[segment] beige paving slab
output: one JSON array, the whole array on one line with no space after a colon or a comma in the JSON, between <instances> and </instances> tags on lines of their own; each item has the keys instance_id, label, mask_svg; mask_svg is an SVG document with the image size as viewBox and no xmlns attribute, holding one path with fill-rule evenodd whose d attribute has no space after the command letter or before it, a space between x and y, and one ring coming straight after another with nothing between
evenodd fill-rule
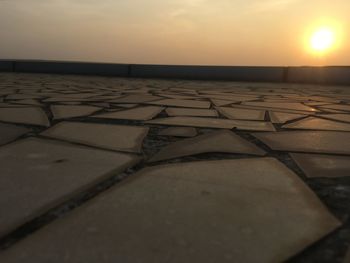
<instances>
[{"instance_id":1,"label":"beige paving slab","mask_svg":"<svg viewBox=\"0 0 350 263\"><path fill-rule=\"evenodd\" d=\"M166 110L167 115L170 116L191 116L210 117L218 117L218 114L216 110L206 109L187 108L176 108L168 107Z\"/></svg>"},{"instance_id":2,"label":"beige paving slab","mask_svg":"<svg viewBox=\"0 0 350 263\"><path fill-rule=\"evenodd\" d=\"M350 105L348 104L330 104L328 105L320 106L320 109L330 109L339 110L350 111Z\"/></svg>"},{"instance_id":3,"label":"beige paving slab","mask_svg":"<svg viewBox=\"0 0 350 263\"><path fill-rule=\"evenodd\" d=\"M224 100L218 99L210 99L215 106L224 106L232 104L236 102L239 102L237 101Z\"/></svg>"},{"instance_id":4,"label":"beige paving slab","mask_svg":"<svg viewBox=\"0 0 350 263\"><path fill-rule=\"evenodd\" d=\"M274 150L282 151L301 152L319 153L342 154L350 154L350 132L322 131L285 131L283 132L277 132L257 133L253 133L253 135L266 144Z\"/></svg>"},{"instance_id":5,"label":"beige paving slab","mask_svg":"<svg viewBox=\"0 0 350 263\"><path fill-rule=\"evenodd\" d=\"M270 119L272 123L283 124L289 121L303 117L307 116L308 115L290 113L273 111L269 111L269 113Z\"/></svg>"},{"instance_id":6,"label":"beige paving slab","mask_svg":"<svg viewBox=\"0 0 350 263\"><path fill-rule=\"evenodd\" d=\"M261 149L255 145L243 139L237 135L230 131L226 130L217 131L191 138L175 142L163 148L148 161L152 162L164 160L193 155L204 153L237 153L242 154L261 155L265 155L266 152Z\"/></svg>"},{"instance_id":7,"label":"beige paving slab","mask_svg":"<svg viewBox=\"0 0 350 263\"><path fill-rule=\"evenodd\" d=\"M340 131L350 131L350 123L336 122L338 121L329 120L313 117L309 117L304 119L282 126L282 128L291 129L298 129L319 130Z\"/></svg>"},{"instance_id":8,"label":"beige paving slab","mask_svg":"<svg viewBox=\"0 0 350 263\"><path fill-rule=\"evenodd\" d=\"M193 137L197 135L197 131L196 128L190 127L170 127L160 131L158 134L162 136L168 136L185 137Z\"/></svg>"},{"instance_id":9,"label":"beige paving slab","mask_svg":"<svg viewBox=\"0 0 350 263\"><path fill-rule=\"evenodd\" d=\"M163 99L162 97L152 95L148 94L131 94L133 95L128 95L124 97L108 101L114 103L129 103L133 104L138 103L143 103L147 102L152 101Z\"/></svg>"},{"instance_id":10,"label":"beige paving slab","mask_svg":"<svg viewBox=\"0 0 350 263\"><path fill-rule=\"evenodd\" d=\"M305 111L316 112L317 110L311 107L305 105L301 103L289 102L243 102L242 104L246 105L255 106L272 108L287 109L292 110Z\"/></svg>"},{"instance_id":11,"label":"beige paving slab","mask_svg":"<svg viewBox=\"0 0 350 263\"><path fill-rule=\"evenodd\" d=\"M156 262L184 263L203 262L249 262L254 263L283 262L334 230L341 224L332 216L311 190L290 170L273 158L251 158L247 159L195 162L157 166L144 169L127 181L96 197L74 211L44 227L1 254L0 261L8 263L29 262L41 263L46 262L101 262L101 258L105 262L151 263Z\"/></svg>"},{"instance_id":12,"label":"beige paving slab","mask_svg":"<svg viewBox=\"0 0 350 263\"><path fill-rule=\"evenodd\" d=\"M0 121L25 124L35 125L42 126L48 126L51 124L50 123L45 112L39 107L21 107L19 108L0 108Z\"/></svg>"},{"instance_id":13,"label":"beige paving slab","mask_svg":"<svg viewBox=\"0 0 350 263\"><path fill-rule=\"evenodd\" d=\"M149 104L157 105L170 106L184 107L191 108L198 108L209 109L211 105L212 104L208 101L201 101L185 99L163 99L161 100L160 100L149 102Z\"/></svg>"},{"instance_id":14,"label":"beige paving slab","mask_svg":"<svg viewBox=\"0 0 350 263\"><path fill-rule=\"evenodd\" d=\"M311 178L316 177L343 177L350 176L350 156L325 155L315 154L311 154L293 153L290 154L293 159L297 164L304 172L306 176Z\"/></svg>"},{"instance_id":15,"label":"beige paving slab","mask_svg":"<svg viewBox=\"0 0 350 263\"><path fill-rule=\"evenodd\" d=\"M316 114L316 112L296 110L287 109L283 109L270 107L252 106L248 105L236 104L234 104L230 106L234 108L252 109L261 110L266 110L282 112L289 113L297 114L314 115Z\"/></svg>"},{"instance_id":16,"label":"beige paving slab","mask_svg":"<svg viewBox=\"0 0 350 263\"><path fill-rule=\"evenodd\" d=\"M172 117L155 119L144 123L153 124L165 125L176 126L184 126L203 127L212 128L231 129L235 128L243 130L269 131L275 131L274 127L271 123L267 122L252 121L234 120L222 119L216 118L194 117L180 116L182 117Z\"/></svg>"},{"instance_id":17,"label":"beige paving slab","mask_svg":"<svg viewBox=\"0 0 350 263\"><path fill-rule=\"evenodd\" d=\"M326 114L322 115L322 117L328 119L338 121L346 122L350 122L350 114Z\"/></svg>"},{"instance_id":18,"label":"beige paving slab","mask_svg":"<svg viewBox=\"0 0 350 263\"><path fill-rule=\"evenodd\" d=\"M0 123L0 145L6 144L31 131L30 129L23 127L10 124Z\"/></svg>"},{"instance_id":19,"label":"beige paving slab","mask_svg":"<svg viewBox=\"0 0 350 263\"><path fill-rule=\"evenodd\" d=\"M95 115L91 116L95 118L114 119L119 119L140 120L148 120L152 119L165 109L164 107L152 106L145 106L143 107L139 107L125 110L121 110L119 111L106 113Z\"/></svg>"},{"instance_id":20,"label":"beige paving slab","mask_svg":"<svg viewBox=\"0 0 350 263\"><path fill-rule=\"evenodd\" d=\"M133 108L137 106L139 105L137 104L133 104L129 103L131 104L125 103L126 104L120 103L122 104L113 104L113 106L125 108Z\"/></svg>"},{"instance_id":21,"label":"beige paving slab","mask_svg":"<svg viewBox=\"0 0 350 263\"><path fill-rule=\"evenodd\" d=\"M77 122L61 122L40 134L41 135L54 138L83 144L96 147L119 151L134 152L141 153L142 142L145 136L147 135L149 128L145 127L133 126L119 125L101 124Z\"/></svg>"},{"instance_id":22,"label":"beige paving slab","mask_svg":"<svg viewBox=\"0 0 350 263\"><path fill-rule=\"evenodd\" d=\"M50 108L53 115L54 119L61 119L77 117L86 116L91 114L102 109L101 107L92 106L80 105L52 105Z\"/></svg>"},{"instance_id":23,"label":"beige paving slab","mask_svg":"<svg viewBox=\"0 0 350 263\"><path fill-rule=\"evenodd\" d=\"M120 172L136 163L138 159L135 155L110 152L82 146L77 146L66 143L49 140L29 138L0 147L0 163L1 167L0 186L0 212L1 216L0 221L0 235L2 236L29 220L39 215L48 209L61 202L71 195L90 186L98 181L112 175L110 174Z\"/></svg>"},{"instance_id":24,"label":"beige paving slab","mask_svg":"<svg viewBox=\"0 0 350 263\"><path fill-rule=\"evenodd\" d=\"M223 107L217 107L216 109L223 115L228 118L231 119L253 120L264 120L265 116L265 111L263 110L242 109L237 108Z\"/></svg>"}]
</instances>

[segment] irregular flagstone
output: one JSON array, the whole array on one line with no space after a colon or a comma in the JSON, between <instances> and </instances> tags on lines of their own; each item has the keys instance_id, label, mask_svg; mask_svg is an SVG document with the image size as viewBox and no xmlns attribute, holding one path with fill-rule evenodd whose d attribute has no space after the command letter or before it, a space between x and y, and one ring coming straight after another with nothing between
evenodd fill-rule
<instances>
[{"instance_id":1,"label":"irregular flagstone","mask_svg":"<svg viewBox=\"0 0 350 263\"><path fill-rule=\"evenodd\" d=\"M0 163L1 167L0 186L0 212L1 216L0 221L0 234L1 236L13 230L20 225L37 216L68 198L71 195L88 187L109 176L113 173L120 172L136 163L139 159L135 155L105 151L82 146L77 146L61 142L32 138L28 138L0 147Z\"/></svg>"},{"instance_id":2,"label":"irregular flagstone","mask_svg":"<svg viewBox=\"0 0 350 263\"><path fill-rule=\"evenodd\" d=\"M272 123L283 124L289 121L303 117L307 116L308 115L299 114L289 113L273 111L269 111L269 115Z\"/></svg>"},{"instance_id":3,"label":"irregular flagstone","mask_svg":"<svg viewBox=\"0 0 350 263\"><path fill-rule=\"evenodd\" d=\"M350 176L350 157L348 156L325 155L315 154L309 154L294 153L290 154L293 159L297 164L304 172L307 177L341 177Z\"/></svg>"},{"instance_id":4,"label":"irregular flagstone","mask_svg":"<svg viewBox=\"0 0 350 263\"><path fill-rule=\"evenodd\" d=\"M314 115L316 114L316 112L296 110L287 109L283 109L270 107L254 106L246 105L239 104L239 105L234 104L230 106L234 108L250 109L261 110L268 110L281 112L297 114Z\"/></svg>"},{"instance_id":5,"label":"irregular flagstone","mask_svg":"<svg viewBox=\"0 0 350 263\"><path fill-rule=\"evenodd\" d=\"M337 228L341 224L325 207L311 190L290 170L273 158L255 158L248 159L194 162L156 166L144 169L125 182L96 197L77 209L42 228L0 254L0 260L7 263L24 262L100 262L102 257L105 262L198 262L282 262L301 251Z\"/></svg>"},{"instance_id":6,"label":"irregular flagstone","mask_svg":"<svg viewBox=\"0 0 350 263\"><path fill-rule=\"evenodd\" d=\"M8 124L0 123L0 145L2 145L8 143L25 134L31 131L30 129L23 127L12 125Z\"/></svg>"},{"instance_id":7,"label":"irregular flagstone","mask_svg":"<svg viewBox=\"0 0 350 263\"><path fill-rule=\"evenodd\" d=\"M315 112L319 110L317 110L311 107L304 105L301 103L297 103L291 102L293 103L287 102L243 102L244 105L256 106L263 107L275 108L284 109L294 110L303 111L308 111Z\"/></svg>"},{"instance_id":8,"label":"irregular flagstone","mask_svg":"<svg viewBox=\"0 0 350 263\"><path fill-rule=\"evenodd\" d=\"M322 116L322 117L328 119L337 121L350 122L350 114L325 114L323 115Z\"/></svg>"},{"instance_id":9,"label":"irregular flagstone","mask_svg":"<svg viewBox=\"0 0 350 263\"><path fill-rule=\"evenodd\" d=\"M189 117L183 116L185 117L172 117L155 119L144 123L152 124L182 126L205 127L210 128L214 128L231 129L235 128L243 130L269 131L275 131L274 127L271 123L267 122L252 121L234 120L222 119L216 118L194 117Z\"/></svg>"},{"instance_id":10,"label":"irregular flagstone","mask_svg":"<svg viewBox=\"0 0 350 263\"><path fill-rule=\"evenodd\" d=\"M350 105L348 104L332 104L328 105L320 106L320 109L330 109L339 110L350 111Z\"/></svg>"},{"instance_id":11,"label":"irregular flagstone","mask_svg":"<svg viewBox=\"0 0 350 263\"><path fill-rule=\"evenodd\" d=\"M137 104L130 104L124 103L126 104L113 104L113 106L124 108L133 108L139 105Z\"/></svg>"},{"instance_id":12,"label":"irregular flagstone","mask_svg":"<svg viewBox=\"0 0 350 263\"><path fill-rule=\"evenodd\" d=\"M254 136L269 146L271 149L281 151L302 152L319 153L342 154L350 154L350 132L320 131L285 131L281 132L253 133Z\"/></svg>"},{"instance_id":13,"label":"irregular flagstone","mask_svg":"<svg viewBox=\"0 0 350 263\"><path fill-rule=\"evenodd\" d=\"M197 131L195 128L191 127L169 127L159 132L158 135L165 136L169 136L186 137L193 137L197 135Z\"/></svg>"},{"instance_id":14,"label":"irregular flagstone","mask_svg":"<svg viewBox=\"0 0 350 263\"><path fill-rule=\"evenodd\" d=\"M237 101L224 100L218 99L210 99L215 106L224 106L235 103L235 102L239 102Z\"/></svg>"},{"instance_id":15,"label":"irregular flagstone","mask_svg":"<svg viewBox=\"0 0 350 263\"><path fill-rule=\"evenodd\" d=\"M240 109L239 108L219 107L218 107L216 109L223 115L228 118L231 119L253 120L264 120L265 116L265 111L263 110Z\"/></svg>"},{"instance_id":16,"label":"irregular flagstone","mask_svg":"<svg viewBox=\"0 0 350 263\"><path fill-rule=\"evenodd\" d=\"M141 153L142 142L148 132L149 128L145 127L133 126L118 125L72 122L60 122L60 123L41 133L41 135L45 136L79 143L91 146L120 151L132 152Z\"/></svg>"},{"instance_id":17,"label":"irregular flagstone","mask_svg":"<svg viewBox=\"0 0 350 263\"><path fill-rule=\"evenodd\" d=\"M89 106L81 105L77 106L73 105L52 105L50 108L53 115L54 119L60 119L76 117L85 116L89 115L93 113L102 109L103 108L93 106Z\"/></svg>"},{"instance_id":18,"label":"irregular flagstone","mask_svg":"<svg viewBox=\"0 0 350 263\"><path fill-rule=\"evenodd\" d=\"M50 124L46 114L41 108L37 107L21 107L19 108L0 108L0 121L10 122L14 123L18 123L34 125L43 126L49 126Z\"/></svg>"},{"instance_id":19,"label":"irregular flagstone","mask_svg":"<svg viewBox=\"0 0 350 263\"><path fill-rule=\"evenodd\" d=\"M310 117L282 126L282 128L295 129L302 129L319 130L340 131L350 131L350 123L344 123L335 121L312 117Z\"/></svg>"},{"instance_id":20,"label":"irregular flagstone","mask_svg":"<svg viewBox=\"0 0 350 263\"><path fill-rule=\"evenodd\" d=\"M154 101L147 103L150 104L158 105L171 106L183 107L194 108L200 108L209 109L211 104L210 102L206 101L189 100L189 99L183 100L185 99L163 99L161 100Z\"/></svg>"},{"instance_id":21,"label":"irregular flagstone","mask_svg":"<svg viewBox=\"0 0 350 263\"><path fill-rule=\"evenodd\" d=\"M11 104L16 104L27 105L42 106L42 104L38 101L34 99L25 99L21 100L11 101Z\"/></svg>"},{"instance_id":22,"label":"irregular flagstone","mask_svg":"<svg viewBox=\"0 0 350 263\"><path fill-rule=\"evenodd\" d=\"M204 109L186 108L174 108L168 107L166 110L167 115L170 116L192 116L211 117L218 117L218 115L217 111L209 109Z\"/></svg>"},{"instance_id":23,"label":"irregular flagstone","mask_svg":"<svg viewBox=\"0 0 350 263\"><path fill-rule=\"evenodd\" d=\"M148 161L152 162L164 160L193 155L212 152L213 153L237 153L241 154L264 155L267 153L255 145L243 139L232 132L227 130L220 130L195 137L175 142L163 148Z\"/></svg>"},{"instance_id":24,"label":"irregular flagstone","mask_svg":"<svg viewBox=\"0 0 350 263\"><path fill-rule=\"evenodd\" d=\"M148 94L131 94L133 95L128 95L124 97L108 101L108 102L117 103L142 103L157 100L164 99L161 97Z\"/></svg>"},{"instance_id":25,"label":"irregular flagstone","mask_svg":"<svg viewBox=\"0 0 350 263\"><path fill-rule=\"evenodd\" d=\"M153 118L159 114L160 112L164 110L164 107L152 106L145 106L143 107L139 107L125 110L121 110L119 111L100 114L91 116L92 117L96 118L115 119L119 119L140 120L149 120Z\"/></svg>"}]
</instances>

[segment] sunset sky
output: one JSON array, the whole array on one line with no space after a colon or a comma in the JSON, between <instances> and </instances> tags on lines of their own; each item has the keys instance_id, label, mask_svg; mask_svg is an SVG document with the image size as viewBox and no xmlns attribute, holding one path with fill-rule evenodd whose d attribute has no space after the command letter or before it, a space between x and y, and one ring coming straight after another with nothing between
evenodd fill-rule
<instances>
[{"instance_id":1,"label":"sunset sky","mask_svg":"<svg viewBox=\"0 0 350 263\"><path fill-rule=\"evenodd\" d=\"M0 58L65 60L130 63L227 65L350 65L350 0L178 0L0 0ZM312 37L318 41L316 32L323 28L328 28L332 35L332 41L325 51L314 50L323 43L312 43Z\"/></svg>"}]
</instances>

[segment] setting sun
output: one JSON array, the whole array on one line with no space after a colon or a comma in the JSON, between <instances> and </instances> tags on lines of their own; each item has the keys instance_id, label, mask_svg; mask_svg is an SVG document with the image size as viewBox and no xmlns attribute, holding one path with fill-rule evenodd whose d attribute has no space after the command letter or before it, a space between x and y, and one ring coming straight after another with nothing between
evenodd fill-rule
<instances>
[{"instance_id":1,"label":"setting sun","mask_svg":"<svg viewBox=\"0 0 350 263\"><path fill-rule=\"evenodd\" d=\"M329 28L320 28L312 34L310 41L311 48L315 51L322 52L329 50L334 45L335 41L335 35L334 31Z\"/></svg>"}]
</instances>

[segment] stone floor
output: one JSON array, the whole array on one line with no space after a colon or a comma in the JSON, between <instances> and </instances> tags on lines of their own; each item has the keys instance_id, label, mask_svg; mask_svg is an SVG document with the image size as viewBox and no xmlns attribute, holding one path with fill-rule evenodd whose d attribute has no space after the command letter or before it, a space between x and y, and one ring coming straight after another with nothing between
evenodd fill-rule
<instances>
[{"instance_id":1,"label":"stone floor","mask_svg":"<svg viewBox=\"0 0 350 263\"><path fill-rule=\"evenodd\" d=\"M0 247L0 262L261 262L350 262L350 87L284 84L107 78L99 77L0 73Z\"/></svg>"}]
</instances>

